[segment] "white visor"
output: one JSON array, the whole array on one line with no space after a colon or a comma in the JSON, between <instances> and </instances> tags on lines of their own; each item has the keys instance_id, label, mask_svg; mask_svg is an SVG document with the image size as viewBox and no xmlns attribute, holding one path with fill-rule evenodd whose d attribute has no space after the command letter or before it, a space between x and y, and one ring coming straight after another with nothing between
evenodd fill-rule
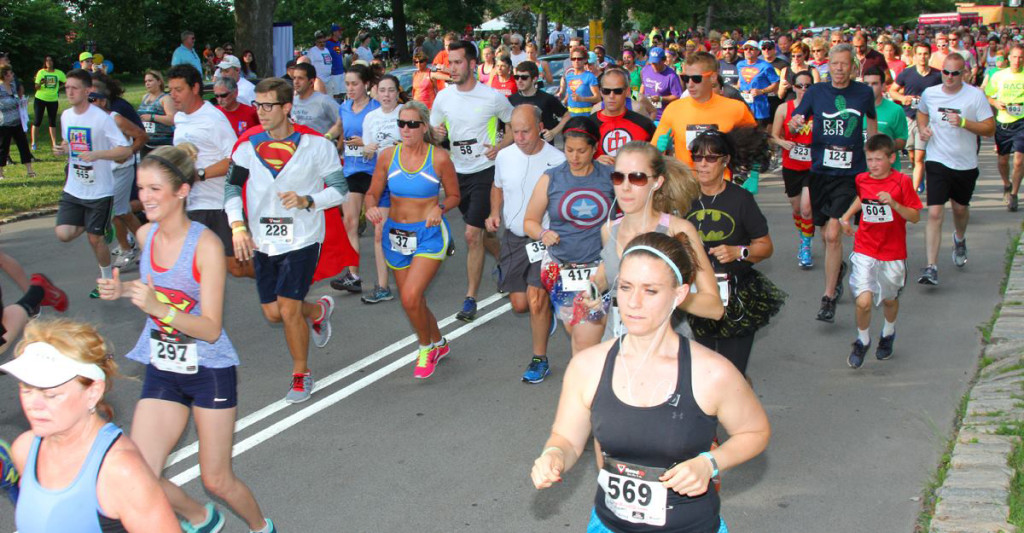
<instances>
[{"instance_id":1,"label":"white visor","mask_svg":"<svg viewBox=\"0 0 1024 533\"><path fill-rule=\"evenodd\" d=\"M64 384L78 376L98 381L105 381L106 376L103 370L97 364L83 363L75 360L61 353L52 345L42 342L28 344L20 356L0 366L0 371L10 374L25 384L42 389L52 388Z\"/></svg>"}]
</instances>

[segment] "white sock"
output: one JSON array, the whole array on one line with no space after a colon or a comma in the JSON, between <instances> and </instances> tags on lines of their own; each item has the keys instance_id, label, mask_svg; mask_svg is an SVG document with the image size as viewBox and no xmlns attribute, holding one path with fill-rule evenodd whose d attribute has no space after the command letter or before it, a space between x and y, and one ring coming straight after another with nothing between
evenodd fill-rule
<instances>
[{"instance_id":1,"label":"white sock","mask_svg":"<svg viewBox=\"0 0 1024 533\"><path fill-rule=\"evenodd\" d=\"M112 279L112 266L109 265L105 267L100 265L101 279Z\"/></svg>"},{"instance_id":2,"label":"white sock","mask_svg":"<svg viewBox=\"0 0 1024 533\"><path fill-rule=\"evenodd\" d=\"M892 336L895 332L895 322L890 322L886 319L884 322L882 333L883 336Z\"/></svg>"},{"instance_id":3,"label":"white sock","mask_svg":"<svg viewBox=\"0 0 1024 533\"><path fill-rule=\"evenodd\" d=\"M864 346L868 346L870 343L870 336L869 329L858 329L858 339Z\"/></svg>"},{"instance_id":4,"label":"white sock","mask_svg":"<svg viewBox=\"0 0 1024 533\"><path fill-rule=\"evenodd\" d=\"M265 523L264 527L258 530L254 530L250 532L252 533L269 533L271 530L271 525L269 521L265 519Z\"/></svg>"},{"instance_id":5,"label":"white sock","mask_svg":"<svg viewBox=\"0 0 1024 533\"><path fill-rule=\"evenodd\" d=\"M433 347L432 343L427 345L420 345L419 348L422 352L422 350L426 350L428 351L432 349Z\"/></svg>"},{"instance_id":6,"label":"white sock","mask_svg":"<svg viewBox=\"0 0 1024 533\"><path fill-rule=\"evenodd\" d=\"M438 342L434 343L434 346L445 346L448 342L446 338L442 336L440 340Z\"/></svg>"}]
</instances>

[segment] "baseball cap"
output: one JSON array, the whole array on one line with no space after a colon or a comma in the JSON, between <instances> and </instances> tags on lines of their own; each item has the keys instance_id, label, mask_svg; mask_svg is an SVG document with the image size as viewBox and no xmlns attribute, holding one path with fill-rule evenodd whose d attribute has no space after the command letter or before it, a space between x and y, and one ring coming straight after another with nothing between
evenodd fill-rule
<instances>
[{"instance_id":1,"label":"baseball cap","mask_svg":"<svg viewBox=\"0 0 1024 533\"><path fill-rule=\"evenodd\" d=\"M731 48L736 46L735 40L731 39L725 39L721 41L721 47L724 48Z\"/></svg>"},{"instance_id":2,"label":"baseball cap","mask_svg":"<svg viewBox=\"0 0 1024 533\"><path fill-rule=\"evenodd\" d=\"M314 34L314 38L317 39L325 38L326 36L325 32L321 30L317 30Z\"/></svg>"},{"instance_id":3,"label":"baseball cap","mask_svg":"<svg viewBox=\"0 0 1024 533\"><path fill-rule=\"evenodd\" d=\"M11 361L0 366L0 371L11 375L20 381L33 387L47 389L59 386L79 376L98 381L105 381L106 376L103 370L97 364L83 363L73 359L63 354L52 345L44 342L35 342L27 345L21 355Z\"/></svg>"},{"instance_id":4,"label":"baseball cap","mask_svg":"<svg viewBox=\"0 0 1024 533\"><path fill-rule=\"evenodd\" d=\"M654 47L649 50L648 56L648 60L653 63L665 60L666 55L664 49L660 47Z\"/></svg>"},{"instance_id":5,"label":"baseball cap","mask_svg":"<svg viewBox=\"0 0 1024 533\"><path fill-rule=\"evenodd\" d=\"M93 55L89 52L85 51L87 52L81 52L78 59L80 63L86 60L90 60L93 59Z\"/></svg>"},{"instance_id":6,"label":"baseball cap","mask_svg":"<svg viewBox=\"0 0 1024 533\"><path fill-rule=\"evenodd\" d=\"M239 60L236 56L230 55L224 55L221 61L216 67L222 69L233 68L242 68Z\"/></svg>"},{"instance_id":7,"label":"baseball cap","mask_svg":"<svg viewBox=\"0 0 1024 533\"><path fill-rule=\"evenodd\" d=\"M746 48L751 47L749 48L759 49L759 46L757 41L752 40L748 40L743 44L742 48Z\"/></svg>"},{"instance_id":8,"label":"baseball cap","mask_svg":"<svg viewBox=\"0 0 1024 533\"><path fill-rule=\"evenodd\" d=\"M769 39L760 40L759 47L763 49L764 47L769 46L774 47L776 43L773 40Z\"/></svg>"},{"instance_id":9,"label":"baseball cap","mask_svg":"<svg viewBox=\"0 0 1024 533\"><path fill-rule=\"evenodd\" d=\"M341 27L337 24L332 24L330 28L331 32L337 31L341 30Z\"/></svg>"}]
</instances>

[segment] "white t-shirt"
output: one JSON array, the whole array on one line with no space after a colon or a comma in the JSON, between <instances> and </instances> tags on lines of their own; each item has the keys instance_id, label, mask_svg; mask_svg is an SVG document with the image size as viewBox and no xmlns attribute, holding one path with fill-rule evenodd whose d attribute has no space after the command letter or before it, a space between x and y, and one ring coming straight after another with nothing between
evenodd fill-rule
<instances>
[{"instance_id":1,"label":"white t-shirt","mask_svg":"<svg viewBox=\"0 0 1024 533\"><path fill-rule=\"evenodd\" d=\"M513 68L514 68L524 61L528 60L528 54L523 50L518 54L510 54L510 58L512 62ZM540 65L537 66L540 67Z\"/></svg>"},{"instance_id":2,"label":"white t-shirt","mask_svg":"<svg viewBox=\"0 0 1024 533\"><path fill-rule=\"evenodd\" d=\"M251 106L255 98L255 85L245 77L239 79L237 83L238 87L238 94L236 99L237 101L246 105Z\"/></svg>"},{"instance_id":3,"label":"white t-shirt","mask_svg":"<svg viewBox=\"0 0 1024 533\"><path fill-rule=\"evenodd\" d=\"M943 89L943 84L927 88L922 94L918 111L928 114L932 136L928 142L926 152L926 161L937 162L953 170L969 170L978 168L977 136L958 125L954 126L944 119L946 109L955 112L969 121L983 121L993 116L991 108L982 90L964 83L959 93L953 95L947 94Z\"/></svg>"},{"instance_id":4,"label":"white t-shirt","mask_svg":"<svg viewBox=\"0 0 1024 533\"><path fill-rule=\"evenodd\" d=\"M365 47L359 47L354 51L358 58L370 63L372 62L374 58L372 52L369 48Z\"/></svg>"},{"instance_id":5,"label":"white t-shirt","mask_svg":"<svg viewBox=\"0 0 1024 533\"><path fill-rule=\"evenodd\" d=\"M377 152L379 154L384 149L395 145L401 141L400 133L397 124L399 113L401 106L399 105L389 113L385 113L382 108L378 108L371 111L366 115L363 121L363 133L362 138L364 143L368 144L373 143L378 143Z\"/></svg>"},{"instance_id":6,"label":"white t-shirt","mask_svg":"<svg viewBox=\"0 0 1024 533\"><path fill-rule=\"evenodd\" d=\"M95 105L90 105L86 112L78 115L73 108L66 109L61 116L62 133L69 146L69 163L64 191L77 198L84 200L95 200L113 196L114 190L113 161L103 160L88 162L79 159L79 155L85 152L106 150L131 144L116 125L113 117Z\"/></svg>"},{"instance_id":7,"label":"white t-shirt","mask_svg":"<svg viewBox=\"0 0 1024 533\"><path fill-rule=\"evenodd\" d=\"M311 128L322 134L326 134L339 118L339 105L333 98L313 90L309 97L304 99L295 93L292 106L291 117L294 122Z\"/></svg>"},{"instance_id":8,"label":"white t-shirt","mask_svg":"<svg viewBox=\"0 0 1024 533\"><path fill-rule=\"evenodd\" d=\"M330 52L326 47L320 48L313 46L307 51L307 55L315 69L317 77L326 83L331 75L332 65L332 57Z\"/></svg>"},{"instance_id":9,"label":"white t-shirt","mask_svg":"<svg viewBox=\"0 0 1024 533\"><path fill-rule=\"evenodd\" d=\"M235 131L223 113L208 102L204 102L198 110L190 114L179 111L174 116L175 126L173 144L177 145L187 141L198 148L196 168L205 168L231 156L232 150L237 138ZM222 176L196 182L192 187L187 204L187 210L222 210L224 206L224 189L226 178Z\"/></svg>"},{"instance_id":10,"label":"white t-shirt","mask_svg":"<svg viewBox=\"0 0 1024 533\"><path fill-rule=\"evenodd\" d=\"M494 162L485 156L486 148L483 144L494 145L498 144L500 122L508 123L511 119L513 107L504 96L492 88L476 82L471 91L459 91L457 85L451 85L439 92L434 101L430 119L431 126L446 125L451 147L451 155L457 174L468 174L478 172L494 166Z\"/></svg>"},{"instance_id":11,"label":"white t-shirt","mask_svg":"<svg viewBox=\"0 0 1024 533\"><path fill-rule=\"evenodd\" d=\"M494 185L502 190L503 204L502 213L505 225L513 234L521 237L525 236L523 224L527 206L540 177L550 169L566 161L564 153L545 141L542 150L535 154L527 156L514 144L501 150L496 158ZM548 217L545 212L542 227L548 227Z\"/></svg>"}]
</instances>

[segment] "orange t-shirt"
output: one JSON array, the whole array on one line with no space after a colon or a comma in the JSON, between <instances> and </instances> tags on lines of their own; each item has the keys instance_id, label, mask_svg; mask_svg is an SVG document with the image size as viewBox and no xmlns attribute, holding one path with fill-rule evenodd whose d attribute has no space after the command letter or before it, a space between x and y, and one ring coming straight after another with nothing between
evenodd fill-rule
<instances>
[{"instance_id":1,"label":"orange t-shirt","mask_svg":"<svg viewBox=\"0 0 1024 533\"><path fill-rule=\"evenodd\" d=\"M658 140L661 136L670 132L674 145L676 158L693 168L693 161L688 147L700 132L710 129L716 129L724 133L739 127L754 127L758 125L745 102L724 97L715 93L707 102L698 103L691 97L685 97L672 102L665 108L651 143L656 146Z\"/></svg>"},{"instance_id":2,"label":"orange t-shirt","mask_svg":"<svg viewBox=\"0 0 1024 533\"><path fill-rule=\"evenodd\" d=\"M449 67L449 62L448 57L449 53L447 49L439 51L432 64L437 67L437 70L446 72ZM447 85L444 80L435 80L435 86L437 91L443 90Z\"/></svg>"}]
</instances>

